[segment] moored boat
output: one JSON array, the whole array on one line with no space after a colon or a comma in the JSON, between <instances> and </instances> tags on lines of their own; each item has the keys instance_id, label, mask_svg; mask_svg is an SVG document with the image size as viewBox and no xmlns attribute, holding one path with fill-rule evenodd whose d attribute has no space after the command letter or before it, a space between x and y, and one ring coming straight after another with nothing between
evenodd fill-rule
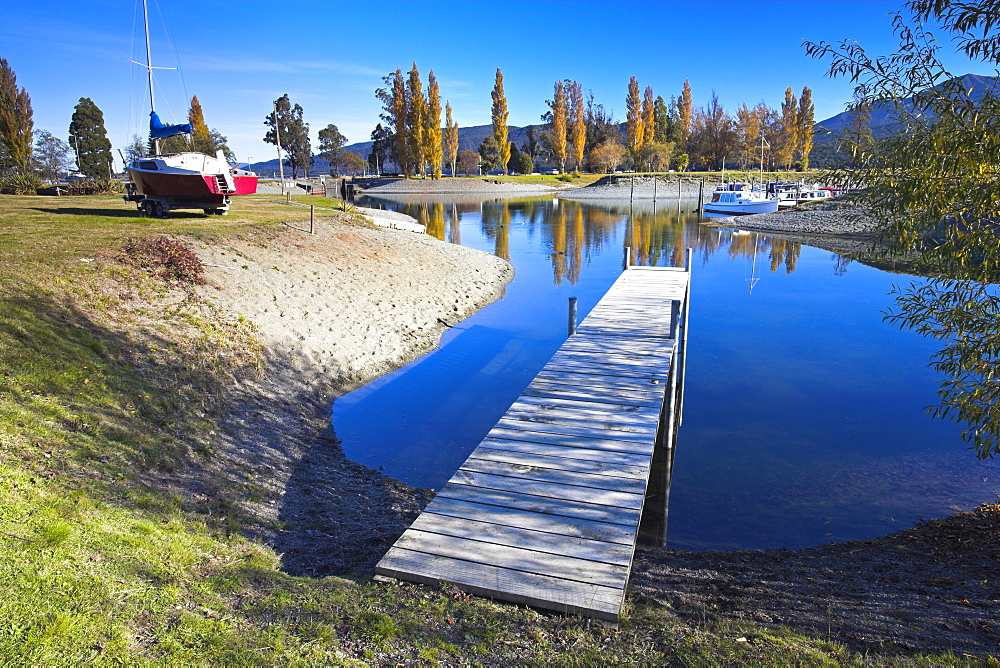
<instances>
[{"instance_id":1,"label":"moored boat","mask_svg":"<svg viewBox=\"0 0 1000 668\"><path fill-rule=\"evenodd\" d=\"M703 211L710 213L729 215L747 215L761 213L772 213L778 211L778 200L763 197L741 184L726 184L713 191L711 199L703 205Z\"/></svg>"}]
</instances>

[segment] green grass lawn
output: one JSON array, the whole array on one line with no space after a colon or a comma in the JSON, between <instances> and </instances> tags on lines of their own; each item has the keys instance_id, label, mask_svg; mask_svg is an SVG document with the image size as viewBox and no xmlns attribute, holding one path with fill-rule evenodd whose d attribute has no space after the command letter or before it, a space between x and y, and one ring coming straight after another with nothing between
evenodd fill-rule
<instances>
[{"instance_id":1,"label":"green grass lawn","mask_svg":"<svg viewBox=\"0 0 1000 668\"><path fill-rule=\"evenodd\" d=\"M157 472L182 471L213 454L213 428L224 412L227 377L260 373L260 352L251 322L226 317L190 296L186 290L120 260L122 246L129 237L186 236L191 244L225 244L236 237L277 245L289 238L288 207L264 195L240 198L227 218L178 211L165 220L145 219L115 197L52 198L0 196L0 589L0 656L4 665L155 664L245 665L397 663L502 664L518 663L691 665L864 663L866 659L823 640L707 616L701 621L681 621L667 606L631 597L620 629L467 596L452 589L374 583L366 577L299 578L281 572L279 554L245 537L226 509L251 489L223 489L207 503L191 505L151 483Z\"/></svg>"}]
</instances>

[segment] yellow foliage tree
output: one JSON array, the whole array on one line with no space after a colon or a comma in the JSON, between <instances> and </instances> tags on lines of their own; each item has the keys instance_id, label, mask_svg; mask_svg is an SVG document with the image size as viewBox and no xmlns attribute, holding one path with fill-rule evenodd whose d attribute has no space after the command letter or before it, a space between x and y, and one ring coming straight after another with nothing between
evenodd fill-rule
<instances>
[{"instance_id":1,"label":"yellow foliage tree","mask_svg":"<svg viewBox=\"0 0 1000 668\"><path fill-rule=\"evenodd\" d=\"M456 172L456 164L459 145L458 126L452 119L452 109L449 102L446 102L446 125L444 139L444 156L447 160L451 168L451 175L454 176Z\"/></svg>"},{"instance_id":2,"label":"yellow foliage tree","mask_svg":"<svg viewBox=\"0 0 1000 668\"><path fill-rule=\"evenodd\" d=\"M681 96L677 99L678 122L678 134L680 149L682 152L687 150L687 143L691 131L693 104L692 99L691 88L688 80L685 80Z\"/></svg>"},{"instance_id":3,"label":"yellow foliage tree","mask_svg":"<svg viewBox=\"0 0 1000 668\"><path fill-rule=\"evenodd\" d=\"M642 149L653 142L655 137L655 106L654 95L652 86L647 85L644 91L644 95L642 108L643 130Z\"/></svg>"},{"instance_id":4,"label":"yellow foliage tree","mask_svg":"<svg viewBox=\"0 0 1000 668\"><path fill-rule=\"evenodd\" d=\"M406 93L407 125L409 131L407 151L409 159L417 173L423 173L425 166L425 119L427 115L427 104L422 91L422 86L416 64L414 61L412 67L408 74L407 89Z\"/></svg>"},{"instance_id":5,"label":"yellow foliage tree","mask_svg":"<svg viewBox=\"0 0 1000 668\"><path fill-rule=\"evenodd\" d=\"M510 149L508 137L508 110L503 85L503 76L501 70L497 67L494 88L492 92L492 113L493 135L497 143L500 162L504 174L508 173L507 165L510 159Z\"/></svg>"},{"instance_id":6,"label":"yellow foliage tree","mask_svg":"<svg viewBox=\"0 0 1000 668\"><path fill-rule=\"evenodd\" d=\"M428 76L427 109L424 137L424 150L431 169L433 179L440 179L442 171L443 154L442 139L440 94L437 80L432 69Z\"/></svg>"},{"instance_id":7,"label":"yellow foliage tree","mask_svg":"<svg viewBox=\"0 0 1000 668\"><path fill-rule=\"evenodd\" d=\"M798 118L798 102L792 90L789 86L785 92L785 98L781 108L781 125L780 142L774 149L775 162L788 168L793 161L795 152L798 147L800 130Z\"/></svg>"},{"instance_id":8,"label":"yellow foliage tree","mask_svg":"<svg viewBox=\"0 0 1000 668\"><path fill-rule=\"evenodd\" d=\"M811 90L808 86L804 86L799 99L798 118L799 129L797 153L803 170L807 170L809 165L809 154L813 146L814 106L811 99Z\"/></svg>"},{"instance_id":9,"label":"yellow foliage tree","mask_svg":"<svg viewBox=\"0 0 1000 668\"><path fill-rule=\"evenodd\" d=\"M564 173L567 155L567 108L566 91L562 81L556 81L554 85L554 97L551 103L552 119L552 149L560 165L560 172Z\"/></svg>"},{"instance_id":10,"label":"yellow foliage tree","mask_svg":"<svg viewBox=\"0 0 1000 668\"><path fill-rule=\"evenodd\" d=\"M571 150L570 155L576 169L582 169L585 154L586 136L586 121L584 105L584 98L582 86L579 82L573 81L569 87L569 125Z\"/></svg>"},{"instance_id":11,"label":"yellow foliage tree","mask_svg":"<svg viewBox=\"0 0 1000 668\"><path fill-rule=\"evenodd\" d=\"M639 86L636 76L631 76L626 99L627 114L626 123L626 149L634 163L638 162L645 134L643 122L642 103L640 97Z\"/></svg>"}]
</instances>

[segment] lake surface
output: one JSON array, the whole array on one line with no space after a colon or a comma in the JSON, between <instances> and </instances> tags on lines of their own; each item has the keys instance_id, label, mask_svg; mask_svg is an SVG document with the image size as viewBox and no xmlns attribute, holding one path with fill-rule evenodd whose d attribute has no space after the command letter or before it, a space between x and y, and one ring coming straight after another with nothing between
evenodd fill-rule
<instances>
[{"instance_id":1,"label":"lake surface","mask_svg":"<svg viewBox=\"0 0 1000 668\"><path fill-rule=\"evenodd\" d=\"M692 202L594 203L578 203L550 198L433 200L401 197L363 203L408 213L427 225L429 235L508 258L517 270L502 299L446 332L440 349L334 402L332 424L349 457L417 487L441 488L566 338L568 297L577 297L581 320L620 275L628 248L635 264L665 266L681 265L686 247L694 248L686 394L670 499L668 545L686 549L801 547L837 540L874 537L997 498L1000 462L980 462L960 439L960 426L927 417L923 408L934 403L940 376L926 365L938 343L882 321L892 302L889 289L912 279L847 261L829 252L767 236L703 226Z\"/></svg>"}]
</instances>

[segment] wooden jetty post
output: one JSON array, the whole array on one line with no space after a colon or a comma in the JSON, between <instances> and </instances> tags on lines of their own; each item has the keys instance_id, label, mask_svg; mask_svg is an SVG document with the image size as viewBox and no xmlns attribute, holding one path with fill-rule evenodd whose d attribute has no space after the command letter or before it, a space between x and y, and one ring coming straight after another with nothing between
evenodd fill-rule
<instances>
[{"instance_id":1,"label":"wooden jetty post","mask_svg":"<svg viewBox=\"0 0 1000 668\"><path fill-rule=\"evenodd\" d=\"M645 516L663 517L669 482L678 406L676 399L690 274L689 267L628 267L443 488L376 566L376 576L430 584L446 583L466 592L570 614L579 614L618 624L636 545ZM666 519L653 533L662 545Z\"/></svg>"},{"instance_id":2,"label":"wooden jetty post","mask_svg":"<svg viewBox=\"0 0 1000 668\"><path fill-rule=\"evenodd\" d=\"M569 297L568 310L568 336L572 336L577 330L578 312L577 297Z\"/></svg>"}]
</instances>

